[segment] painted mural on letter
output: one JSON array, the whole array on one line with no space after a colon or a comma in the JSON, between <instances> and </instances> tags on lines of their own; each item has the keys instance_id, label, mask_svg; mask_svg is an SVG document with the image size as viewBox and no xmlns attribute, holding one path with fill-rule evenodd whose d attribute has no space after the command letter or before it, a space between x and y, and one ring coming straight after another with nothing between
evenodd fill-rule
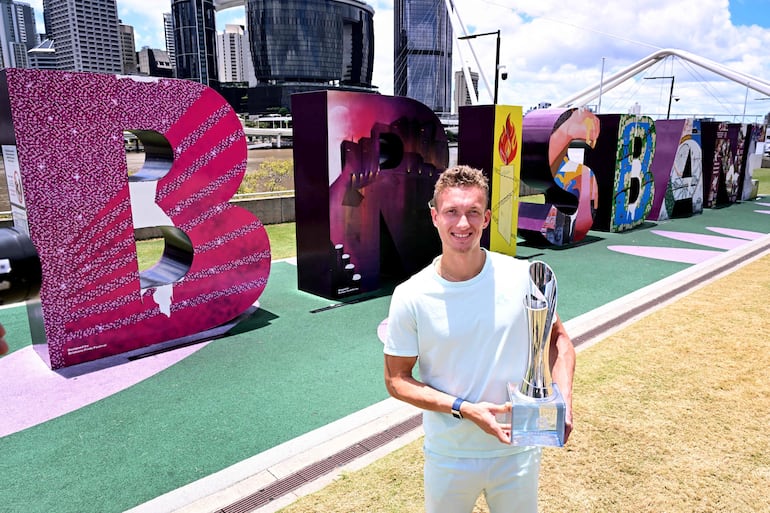
<instances>
[{"instance_id":1,"label":"painted mural on letter","mask_svg":"<svg viewBox=\"0 0 770 513\"><path fill-rule=\"evenodd\" d=\"M424 105L409 98L345 92L320 92L294 95L291 102L294 115L294 148L299 288L325 297L339 298L378 289L383 280L403 278L425 266L440 251L440 243L432 224L428 205L438 174L446 168L448 161L448 143L442 125L434 113Z\"/></svg>"},{"instance_id":2,"label":"painted mural on letter","mask_svg":"<svg viewBox=\"0 0 770 513\"><path fill-rule=\"evenodd\" d=\"M573 159L571 149L589 153L596 144L601 132L600 119L588 109L568 109L544 109L531 111L523 118L523 149L521 178L523 183L544 194L544 203L521 202L519 208L519 234L525 239L557 245L565 245L582 240L591 228L600 199L597 181L592 168L579 160Z\"/></svg>"}]
</instances>

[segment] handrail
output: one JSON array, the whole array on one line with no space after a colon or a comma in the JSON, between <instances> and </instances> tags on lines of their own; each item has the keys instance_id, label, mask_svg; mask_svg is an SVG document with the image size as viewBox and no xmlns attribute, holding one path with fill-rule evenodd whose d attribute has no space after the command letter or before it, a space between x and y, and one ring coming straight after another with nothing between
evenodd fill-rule
<instances>
[{"instance_id":1,"label":"handrail","mask_svg":"<svg viewBox=\"0 0 770 513\"><path fill-rule=\"evenodd\" d=\"M664 58L673 55L719 75L734 82L745 86L765 95L770 95L770 83L764 79L735 70L716 62L678 49L669 48L661 49L638 61L602 81L571 96L554 103L552 107L584 106L590 101L598 97L601 92L606 92L645 70Z\"/></svg>"}]
</instances>

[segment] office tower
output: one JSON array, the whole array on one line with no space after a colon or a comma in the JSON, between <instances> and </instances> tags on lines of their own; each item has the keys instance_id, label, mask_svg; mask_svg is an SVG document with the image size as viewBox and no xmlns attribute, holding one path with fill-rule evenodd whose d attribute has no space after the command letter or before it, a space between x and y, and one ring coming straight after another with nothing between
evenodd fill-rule
<instances>
[{"instance_id":1,"label":"office tower","mask_svg":"<svg viewBox=\"0 0 770 513\"><path fill-rule=\"evenodd\" d=\"M56 58L55 48L53 40L49 39L45 39L38 45L27 52L29 67L35 69L48 69L53 70L58 69L58 64Z\"/></svg>"},{"instance_id":2,"label":"office tower","mask_svg":"<svg viewBox=\"0 0 770 513\"><path fill-rule=\"evenodd\" d=\"M176 64L173 23L173 18L171 12L167 13L163 13L163 18L165 42L165 48L169 58L174 75L175 77Z\"/></svg>"},{"instance_id":3,"label":"office tower","mask_svg":"<svg viewBox=\"0 0 770 513\"><path fill-rule=\"evenodd\" d=\"M407 96L418 100L437 112L449 112L451 108L452 30L444 0L394 0L394 95Z\"/></svg>"},{"instance_id":4,"label":"office tower","mask_svg":"<svg viewBox=\"0 0 770 513\"><path fill-rule=\"evenodd\" d=\"M138 64L133 26L120 23L119 27L121 42L122 66L124 74L133 74L137 73L137 66Z\"/></svg>"},{"instance_id":5,"label":"office tower","mask_svg":"<svg viewBox=\"0 0 770 513\"><path fill-rule=\"evenodd\" d=\"M194 80L213 87L218 86L218 77L216 57L216 40L215 9L214 0L172 0L172 19L174 34L174 44L176 67L176 77Z\"/></svg>"},{"instance_id":6,"label":"office tower","mask_svg":"<svg viewBox=\"0 0 770 513\"><path fill-rule=\"evenodd\" d=\"M27 3L14 2L10 0L0 0L0 67L28 67L27 52L37 45L37 32L33 9Z\"/></svg>"},{"instance_id":7,"label":"office tower","mask_svg":"<svg viewBox=\"0 0 770 513\"><path fill-rule=\"evenodd\" d=\"M152 76L169 78L173 77L173 73L169 56L165 50L158 49L154 49L144 46L138 53L138 70L140 74Z\"/></svg>"},{"instance_id":8,"label":"office tower","mask_svg":"<svg viewBox=\"0 0 770 513\"><path fill-rule=\"evenodd\" d=\"M365 3L357 0L246 0L247 30L257 84L249 89L249 112L255 114L278 108L290 108L290 94L306 91L324 89L372 91L371 83L374 55L373 9Z\"/></svg>"},{"instance_id":9,"label":"office tower","mask_svg":"<svg viewBox=\"0 0 770 513\"><path fill-rule=\"evenodd\" d=\"M16 14L18 21L18 27L20 39L25 45L27 50L34 48L40 41L38 37L34 10L29 4L21 2L14 2Z\"/></svg>"},{"instance_id":10,"label":"office tower","mask_svg":"<svg viewBox=\"0 0 770 513\"><path fill-rule=\"evenodd\" d=\"M121 42L116 4L115 0L43 0L44 13L47 35L54 41L58 68L64 70L121 74L124 69L121 55Z\"/></svg>"},{"instance_id":11,"label":"office tower","mask_svg":"<svg viewBox=\"0 0 770 513\"><path fill-rule=\"evenodd\" d=\"M454 104L458 112L460 106L472 105L471 96L462 70L455 72L455 85ZM475 72L470 71L471 82L475 96L478 98L478 88L479 74Z\"/></svg>"},{"instance_id":12,"label":"office tower","mask_svg":"<svg viewBox=\"0 0 770 513\"><path fill-rule=\"evenodd\" d=\"M244 55L244 51L248 49L248 43L243 26L228 24L225 28L224 32L217 35L218 74L221 82L242 82L247 81L245 63L245 57L251 57L248 55Z\"/></svg>"}]
</instances>

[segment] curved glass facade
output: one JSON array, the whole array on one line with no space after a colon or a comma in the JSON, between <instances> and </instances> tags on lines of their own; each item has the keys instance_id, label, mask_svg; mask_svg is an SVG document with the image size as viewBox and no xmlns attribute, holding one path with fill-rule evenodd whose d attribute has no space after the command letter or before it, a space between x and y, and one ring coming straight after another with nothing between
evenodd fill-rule
<instances>
[{"instance_id":1,"label":"curved glass facade","mask_svg":"<svg viewBox=\"0 0 770 513\"><path fill-rule=\"evenodd\" d=\"M312 83L330 86L346 86L371 87L374 48L373 9L364 3L354 0L246 0L247 27L258 85L275 85L291 83Z\"/></svg>"},{"instance_id":2,"label":"curved glass facade","mask_svg":"<svg viewBox=\"0 0 770 513\"><path fill-rule=\"evenodd\" d=\"M452 30L444 0L394 0L394 94L400 96L408 96L421 102L437 112L449 112L451 108L451 96Z\"/></svg>"},{"instance_id":3,"label":"curved glass facade","mask_svg":"<svg viewBox=\"0 0 770 513\"><path fill-rule=\"evenodd\" d=\"M178 78L194 80L210 86L218 85L216 51L216 39L215 8L213 0L173 0L172 5L173 28L174 34L175 58Z\"/></svg>"}]
</instances>

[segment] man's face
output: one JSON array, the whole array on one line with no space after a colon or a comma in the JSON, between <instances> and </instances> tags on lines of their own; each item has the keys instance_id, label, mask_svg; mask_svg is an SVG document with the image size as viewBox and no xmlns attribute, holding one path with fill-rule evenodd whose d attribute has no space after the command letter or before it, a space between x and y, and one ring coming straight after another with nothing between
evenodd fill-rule
<instances>
[{"instance_id":1,"label":"man's face","mask_svg":"<svg viewBox=\"0 0 770 513\"><path fill-rule=\"evenodd\" d=\"M432 220L438 231L444 253L450 252L463 253L479 249L482 232L489 224L491 217L491 212L486 208L487 200L483 189L473 186L465 186L461 187L450 187L444 190L438 195L435 207L431 210Z\"/></svg>"}]
</instances>

